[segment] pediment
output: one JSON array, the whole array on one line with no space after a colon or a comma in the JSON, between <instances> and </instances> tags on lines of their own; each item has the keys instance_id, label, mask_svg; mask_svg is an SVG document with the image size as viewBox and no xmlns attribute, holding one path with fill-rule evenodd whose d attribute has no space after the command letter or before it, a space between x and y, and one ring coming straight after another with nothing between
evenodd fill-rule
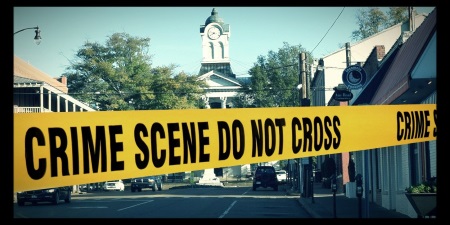
<instances>
[{"instance_id":1,"label":"pediment","mask_svg":"<svg viewBox=\"0 0 450 225\"><path fill-rule=\"evenodd\" d=\"M209 88L216 88L214 87L221 88L228 87L235 88L239 87L238 88L242 87L242 86L239 81L233 78L225 76L219 73L212 71L200 76L198 79L201 80L205 80Z\"/></svg>"}]
</instances>

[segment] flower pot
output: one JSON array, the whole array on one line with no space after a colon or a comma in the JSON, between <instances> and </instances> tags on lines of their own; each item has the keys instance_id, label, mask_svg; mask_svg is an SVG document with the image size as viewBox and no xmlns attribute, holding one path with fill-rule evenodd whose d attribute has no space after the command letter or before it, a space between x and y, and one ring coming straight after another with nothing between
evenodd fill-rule
<instances>
[{"instance_id":1,"label":"flower pot","mask_svg":"<svg viewBox=\"0 0 450 225\"><path fill-rule=\"evenodd\" d=\"M419 218L421 218L425 216L435 216L436 212L436 193L405 193L406 196L409 201L413 207Z\"/></svg>"},{"instance_id":2,"label":"flower pot","mask_svg":"<svg viewBox=\"0 0 450 225\"><path fill-rule=\"evenodd\" d=\"M346 193L345 193L347 198L356 198L356 182L347 182L345 186L346 188Z\"/></svg>"}]
</instances>

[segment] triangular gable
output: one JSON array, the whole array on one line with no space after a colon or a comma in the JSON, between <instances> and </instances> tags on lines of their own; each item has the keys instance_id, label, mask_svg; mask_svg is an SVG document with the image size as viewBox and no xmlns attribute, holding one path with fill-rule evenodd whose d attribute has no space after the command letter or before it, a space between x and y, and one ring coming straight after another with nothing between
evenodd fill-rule
<instances>
[{"instance_id":1,"label":"triangular gable","mask_svg":"<svg viewBox=\"0 0 450 225\"><path fill-rule=\"evenodd\" d=\"M209 88L241 88L242 86L239 81L233 78L231 78L222 74L218 72L212 71L209 72L204 74L198 77L198 80L205 80Z\"/></svg>"}]
</instances>

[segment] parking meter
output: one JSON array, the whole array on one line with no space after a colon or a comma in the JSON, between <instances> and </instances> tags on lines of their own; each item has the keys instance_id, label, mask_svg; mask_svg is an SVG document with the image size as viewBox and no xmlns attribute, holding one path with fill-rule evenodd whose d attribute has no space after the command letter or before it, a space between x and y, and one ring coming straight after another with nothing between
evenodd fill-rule
<instances>
[{"instance_id":1,"label":"parking meter","mask_svg":"<svg viewBox=\"0 0 450 225\"><path fill-rule=\"evenodd\" d=\"M333 214L335 219L337 217L336 208L337 210L336 203L336 195L337 189L336 178L334 174L331 178L331 187L333 194Z\"/></svg>"},{"instance_id":2,"label":"parking meter","mask_svg":"<svg viewBox=\"0 0 450 225\"><path fill-rule=\"evenodd\" d=\"M361 174L357 174L355 178L356 182L356 193L357 197L362 197L363 192L362 181L362 176Z\"/></svg>"},{"instance_id":3,"label":"parking meter","mask_svg":"<svg viewBox=\"0 0 450 225\"><path fill-rule=\"evenodd\" d=\"M362 200L361 200L363 193L362 180L362 176L361 174L357 174L355 177L356 183L356 193L358 200L358 212L359 218L362 218Z\"/></svg>"}]
</instances>

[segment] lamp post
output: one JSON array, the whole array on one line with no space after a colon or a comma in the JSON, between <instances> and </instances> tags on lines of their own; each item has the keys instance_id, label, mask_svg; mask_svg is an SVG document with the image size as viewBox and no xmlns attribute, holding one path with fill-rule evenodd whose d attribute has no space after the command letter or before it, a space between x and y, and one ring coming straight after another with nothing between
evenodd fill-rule
<instances>
[{"instance_id":1,"label":"lamp post","mask_svg":"<svg viewBox=\"0 0 450 225\"><path fill-rule=\"evenodd\" d=\"M14 35L21 32L25 30L31 29L35 29L35 35L34 39L36 44L39 45L41 41L40 30L38 26L34 27L31 27L22 29L18 31L14 32Z\"/></svg>"}]
</instances>

